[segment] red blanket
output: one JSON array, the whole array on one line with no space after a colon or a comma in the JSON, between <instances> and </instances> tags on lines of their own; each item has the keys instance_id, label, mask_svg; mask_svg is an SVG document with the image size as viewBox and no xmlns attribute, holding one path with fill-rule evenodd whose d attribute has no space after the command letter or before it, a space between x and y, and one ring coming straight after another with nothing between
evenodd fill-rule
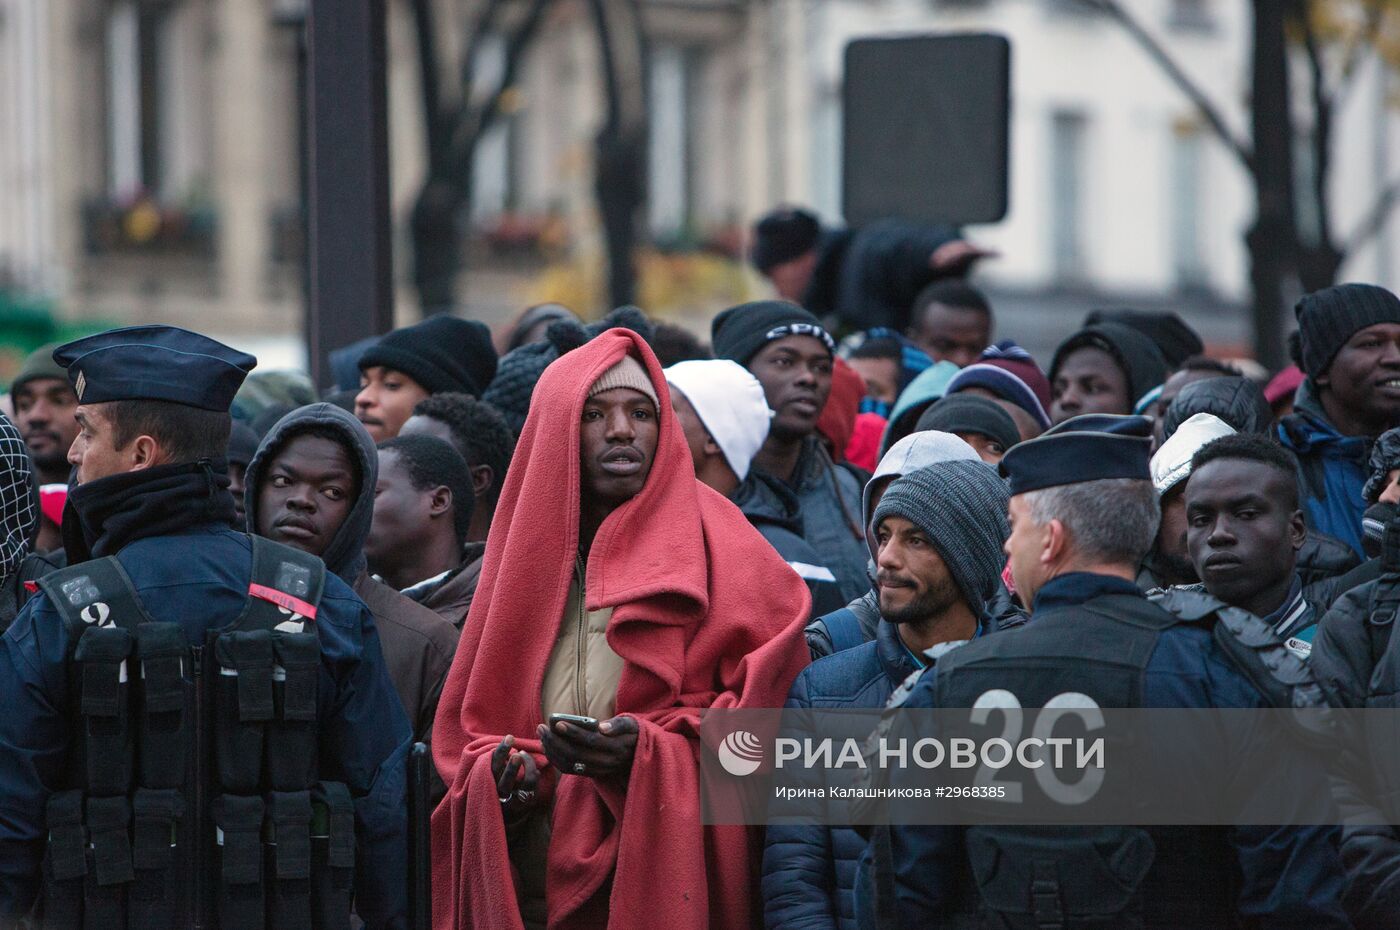
<instances>
[{"instance_id":1,"label":"red blanket","mask_svg":"<svg viewBox=\"0 0 1400 930\"><path fill-rule=\"evenodd\" d=\"M697 481L658 363L645 343L630 330L614 329L554 362L538 384L490 532L481 580L438 708L433 745L435 763L450 792L432 816L434 927L520 929L503 819L490 771L490 753L507 733L542 766L542 790L553 799L553 831L548 855L547 906L551 929L598 927L650 929L663 919L668 930L750 926L755 835L741 827L704 827L700 821L697 737L701 709L712 707L779 707L808 656L801 631L810 603L805 585L730 502ZM616 698L617 712L636 717L641 731L627 788L552 771L539 749L540 690L570 583L579 519L579 424L587 388L628 351L644 363L661 401L658 452L643 491L606 518L592 545L586 570L587 607L615 608L605 635L624 664Z\"/></svg>"}]
</instances>

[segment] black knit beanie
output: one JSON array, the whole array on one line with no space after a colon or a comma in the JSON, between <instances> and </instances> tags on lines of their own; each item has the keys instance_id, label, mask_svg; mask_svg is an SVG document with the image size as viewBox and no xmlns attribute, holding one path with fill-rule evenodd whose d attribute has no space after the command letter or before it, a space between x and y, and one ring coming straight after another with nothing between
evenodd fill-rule
<instances>
[{"instance_id":1,"label":"black knit beanie","mask_svg":"<svg viewBox=\"0 0 1400 930\"><path fill-rule=\"evenodd\" d=\"M1001 444L1004 452L1020 441L1019 431L1010 414L994 401L985 397L969 394L953 394L938 400L922 414L917 423L914 431L937 430L953 434L974 433L986 436Z\"/></svg>"},{"instance_id":2,"label":"black knit beanie","mask_svg":"<svg viewBox=\"0 0 1400 930\"><path fill-rule=\"evenodd\" d=\"M1384 288L1367 284L1344 284L1326 288L1304 296L1294 308L1300 335L1301 367L1309 378L1315 379L1326 372L1337 353L1357 331L1381 323L1400 323L1400 298Z\"/></svg>"},{"instance_id":3,"label":"black knit beanie","mask_svg":"<svg viewBox=\"0 0 1400 930\"><path fill-rule=\"evenodd\" d=\"M821 235L821 226L816 216L805 210L785 207L773 211L759 219L754 227L750 258L756 269L761 273L766 273L769 269L797 258L816 247Z\"/></svg>"},{"instance_id":4,"label":"black knit beanie","mask_svg":"<svg viewBox=\"0 0 1400 930\"><path fill-rule=\"evenodd\" d=\"M499 410L516 436L520 432L528 415L534 387L549 364L564 354L586 343L608 329L620 327L635 331L650 343L654 330L653 325L639 309L629 306L616 309L600 321L585 325L572 318L558 319L548 327L544 341L521 346L502 357L495 377L481 399Z\"/></svg>"},{"instance_id":5,"label":"black knit beanie","mask_svg":"<svg viewBox=\"0 0 1400 930\"><path fill-rule=\"evenodd\" d=\"M479 398L496 373L497 358L489 329L480 322L439 314L413 325L390 332L360 358L359 367L362 372L371 367L381 366L399 371L411 378L429 393L460 392Z\"/></svg>"},{"instance_id":6,"label":"black knit beanie","mask_svg":"<svg viewBox=\"0 0 1400 930\"><path fill-rule=\"evenodd\" d=\"M727 309L718 315L712 323L712 348L716 358L729 359L746 366L753 356L769 342L792 335L807 335L821 340L831 353L835 355L835 343L816 317L798 305L785 301L771 300L747 303Z\"/></svg>"},{"instance_id":7,"label":"black knit beanie","mask_svg":"<svg viewBox=\"0 0 1400 930\"><path fill-rule=\"evenodd\" d=\"M1096 309L1089 313L1084 322L1086 327L1100 323L1109 322L1125 325L1149 337L1158 348L1170 368L1175 370L1188 358L1204 353L1204 345L1199 335L1174 312L1149 312L1125 308Z\"/></svg>"},{"instance_id":8,"label":"black knit beanie","mask_svg":"<svg viewBox=\"0 0 1400 930\"><path fill-rule=\"evenodd\" d=\"M959 460L937 463L902 476L889 485L873 515L871 526L876 528L886 516L904 517L924 532L934 545L970 607L980 615L995 592L1005 564L1003 546L1010 533L1007 515L1009 494L1006 484L992 467L980 461Z\"/></svg>"},{"instance_id":9,"label":"black knit beanie","mask_svg":"<svg viewBox=\"0 0 1400 930\"><path fill-rule=\"evenodd\" d=\"M1049 373L1052 384L1065 358L1072 352L1083 347L1095 347L1107 352L1125 373L1130 395L1129 402L1130 408L1134 407L1143 396L1164 382L1168 372L1167 364L1156 344L1141 332L1122 323L1102 322L1084 328L1069 337L1056 350Z\"/></svg>"}]
</instances>

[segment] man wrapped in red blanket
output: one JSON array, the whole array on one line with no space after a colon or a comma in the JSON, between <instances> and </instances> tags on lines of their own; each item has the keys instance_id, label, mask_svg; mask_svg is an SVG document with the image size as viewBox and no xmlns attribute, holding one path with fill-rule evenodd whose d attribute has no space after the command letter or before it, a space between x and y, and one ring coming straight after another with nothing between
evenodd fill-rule
<instances>
[{"instance_id":1,"label":"man wrapped in red blanket","mask_svg":"<svg viewBox=\"0 0 1400 930\"><path fill-rule=\"evenodd\" d=\"M779 707L807 656L802 631L810 605L806 586L729 501L697 481L657 360L637 334L616 328L559 359L546 370L535 392L488 539L484 570L434 721L434 758L449 793L432 817L435 928L651 928L663 920L668 930L752 926L755 838L747 828L702 826L697 752L700 711L710 707ZM553 712L601 719L597 732L567 723L544 724Z\"/></svg>"}]
</instances>

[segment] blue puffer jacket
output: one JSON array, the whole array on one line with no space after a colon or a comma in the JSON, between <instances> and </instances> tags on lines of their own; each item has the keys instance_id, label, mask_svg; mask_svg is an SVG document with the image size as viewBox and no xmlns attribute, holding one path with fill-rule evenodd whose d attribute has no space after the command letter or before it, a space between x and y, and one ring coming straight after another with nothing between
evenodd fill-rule
<instances>
[{"instance_id":1,"label":"blue puffer jacket","mask_svg":"<svg viewBox=\"0 0 1400 930\"><path fill-rule=\"evenodd\" d=\"M1300 481L1304 499L1303 504L1309 527L1338 539L1350 546L1361 558L1365 557L1362 541L1362 522L1365 506L1362 491L1369 475L1368 462L1370 439L1358 436L1342 436L1327 418L1310 380L1305 380L1298 390L1295 413L1282 419L1278 428L1279 438L1283 445L1295 453L1300 463Z\"/></svg>"},{"instance_id":2,"label":"blue puffer jacket","mask_svg":"<svg viewBox=\"0 0 1400 930\"><path fill-rule=\"evenodd\" d=\"M762 867L762 889L766 927L773 930L856 930L854 888L858 861L867 844L853 828L775 825L767 830ZM917 668L915 660L899 638L893 624L880 621L873 641L816 660L799 674L792 687L785 706L791 708L883 708L894 690ZM1023 625L1026 618L1017 612L998 617L984 616L978 635Z\"/></svg>"},{"instance_id":3,"label":"blue puffer jacket","mask_svg":"<svg viewBox=\"0 0 1400 930\"><path fill-rule=\"evenodd\" d=\"M856 930L853 894L857 862L867 843L853 828L773 825L767 831L762 870L762 889L766 926L772 930ZM917 666L890 623L879 622L875 640L816 661L801 672L793 684L785 706L789 708L882 708L893 691Z\"/></svg>"}]
</instances>

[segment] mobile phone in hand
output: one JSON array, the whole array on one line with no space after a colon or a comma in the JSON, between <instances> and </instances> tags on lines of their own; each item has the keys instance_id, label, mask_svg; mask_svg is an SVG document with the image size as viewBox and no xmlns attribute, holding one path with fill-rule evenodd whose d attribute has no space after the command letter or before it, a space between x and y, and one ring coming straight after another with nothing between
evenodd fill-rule
<instances>
[{"instance_id":1,"label":"mobile phone in hand","mask_svg":"<svg viewBox=\"0 0 1400 930\"><path fill-rule=\"evenodd\" d=\"M592 732L597 732L599 727L599 720L593 717L561 713L554 713L549 715L548 723L552 730L557 722L563 721Z\"/></svg>"}]
</instances>

